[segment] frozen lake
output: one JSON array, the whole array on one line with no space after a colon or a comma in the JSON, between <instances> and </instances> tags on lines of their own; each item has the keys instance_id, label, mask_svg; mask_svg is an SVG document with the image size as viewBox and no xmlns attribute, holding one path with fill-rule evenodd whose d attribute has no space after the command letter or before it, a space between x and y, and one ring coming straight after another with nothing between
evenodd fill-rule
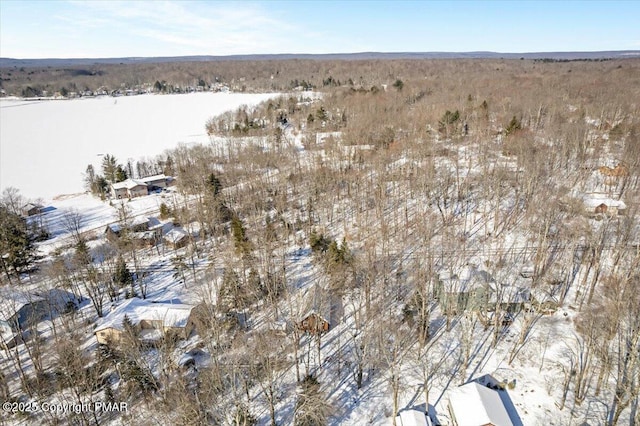
<instances>
[{"instance_id":1,"label":"frozen lake","mask_svg":"<svg viewBox=\"0 0 640 426\"><path fill-rule=\"evenodd\" d=\"M9 187L17 187L24 196L32 199L49 198L61 194L83 192L83 174L88 164L93 164L100 173L101 154L112 154L124 165L129 158L135 160L141 157L153 157L180 143L209 142L205 129L205 123L211 117L244 105L253 105L278 95L274 94L196 93L177 95L143 95L127 97L104 97L67 100L34 101L0 100L0 190Z\"/></svg>"}]
</instances>

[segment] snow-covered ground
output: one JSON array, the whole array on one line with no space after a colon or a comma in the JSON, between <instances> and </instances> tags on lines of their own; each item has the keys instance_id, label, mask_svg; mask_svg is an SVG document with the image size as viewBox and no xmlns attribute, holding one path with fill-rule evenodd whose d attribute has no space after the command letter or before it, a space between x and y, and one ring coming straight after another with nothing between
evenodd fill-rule
<instances>
[{"instance_id":1,"label":"snow-covered ground","mask_svg":"<svg viewBox=\"0 0 640 426\"><path fill-rule=\"evenodd\" d=\"M0 190L9 187L17 187L23 195L30 198L48 198L56 195L83 192L82 174L89 163L99 170L101 154L111 154L124 164L129 159L136 160L141 157L153 157L180 143L209 142L204 125L209 118L244 105L251 106L278 95L274 94L196 93L181 95L149 95L126 97L102 97L68 100L42 101L0 100Z\"/></svg>"}]
</instances>

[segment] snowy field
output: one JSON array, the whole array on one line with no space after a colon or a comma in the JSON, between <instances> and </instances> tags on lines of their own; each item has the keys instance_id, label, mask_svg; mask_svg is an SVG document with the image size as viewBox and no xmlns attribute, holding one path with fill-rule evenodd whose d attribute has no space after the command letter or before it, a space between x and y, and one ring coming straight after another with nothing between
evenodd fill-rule
<instances>
[{"instance_id":1,"label":"snowy field","mask_svg":"<svg viewBox=\"0 0 640 426\"><path fill-rule=\"evenodd\" d=\"M90 162L100 171L101 154L113 154L123 165L129 159L135 160L141 157L153 157L180 143L209 142L205 130L205 122L211 117L244 105L254 105L277 95L275 94L195 93L180 95L146 95L126 97L104 97L67 100L36 101L10 100L0 100L0 189L15 187L27 198L50 198L60 194L70 194L84 191L82 174Z\"/></svg>"}]
</instances>

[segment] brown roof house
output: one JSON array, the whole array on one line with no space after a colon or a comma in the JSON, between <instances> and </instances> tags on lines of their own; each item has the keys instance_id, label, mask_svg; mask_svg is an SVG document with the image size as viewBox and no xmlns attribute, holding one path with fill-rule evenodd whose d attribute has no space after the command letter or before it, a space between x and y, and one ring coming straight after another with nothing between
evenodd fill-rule
<instances>
[{"instance_id":1,"label":"brown roof house","mask_svg":"<svg viewBox=\"0 0 640 426\"><path fill-rule=\"evenodd\" d=\"M329 331L330 325L328 321L323 317L319 314L314 311L309 311L298 324L299 329L310 334L323 334Z\"/></svg>"},{"instance_id":2,"label":"brown roof house","mask_svg":"<svg viewBox=\"0 0 640 426\"><path fill-rule=\"evenodd\" d=\"M107 345L120 342L126 332L124 323L126 316L139 334L140 341L148 342L156 342L169 332L180 338L185 339L189 337L195 328L192 313L194 306L184 304L156 303L136 298L132 298L125 301L105 317L102 322L94 331L98 343Z\"/></svg>"}]
</instances>

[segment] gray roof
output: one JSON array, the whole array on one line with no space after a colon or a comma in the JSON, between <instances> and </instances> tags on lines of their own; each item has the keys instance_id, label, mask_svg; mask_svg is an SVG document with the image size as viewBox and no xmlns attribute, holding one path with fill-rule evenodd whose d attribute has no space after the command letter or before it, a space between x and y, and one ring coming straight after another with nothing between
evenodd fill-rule
<instances>
[{"instance_id":1,"label":"gray roof","mask_svg":"<svg viewBox=\"0 0 640 426\"><path fill-rule=\"evenodd\" d=\"M28 304L45 300L43 297L34 294L11 289L5 288L0 290L0 319L6 320L10 318L23 307Z\"/></svg>"}]
</instances>

